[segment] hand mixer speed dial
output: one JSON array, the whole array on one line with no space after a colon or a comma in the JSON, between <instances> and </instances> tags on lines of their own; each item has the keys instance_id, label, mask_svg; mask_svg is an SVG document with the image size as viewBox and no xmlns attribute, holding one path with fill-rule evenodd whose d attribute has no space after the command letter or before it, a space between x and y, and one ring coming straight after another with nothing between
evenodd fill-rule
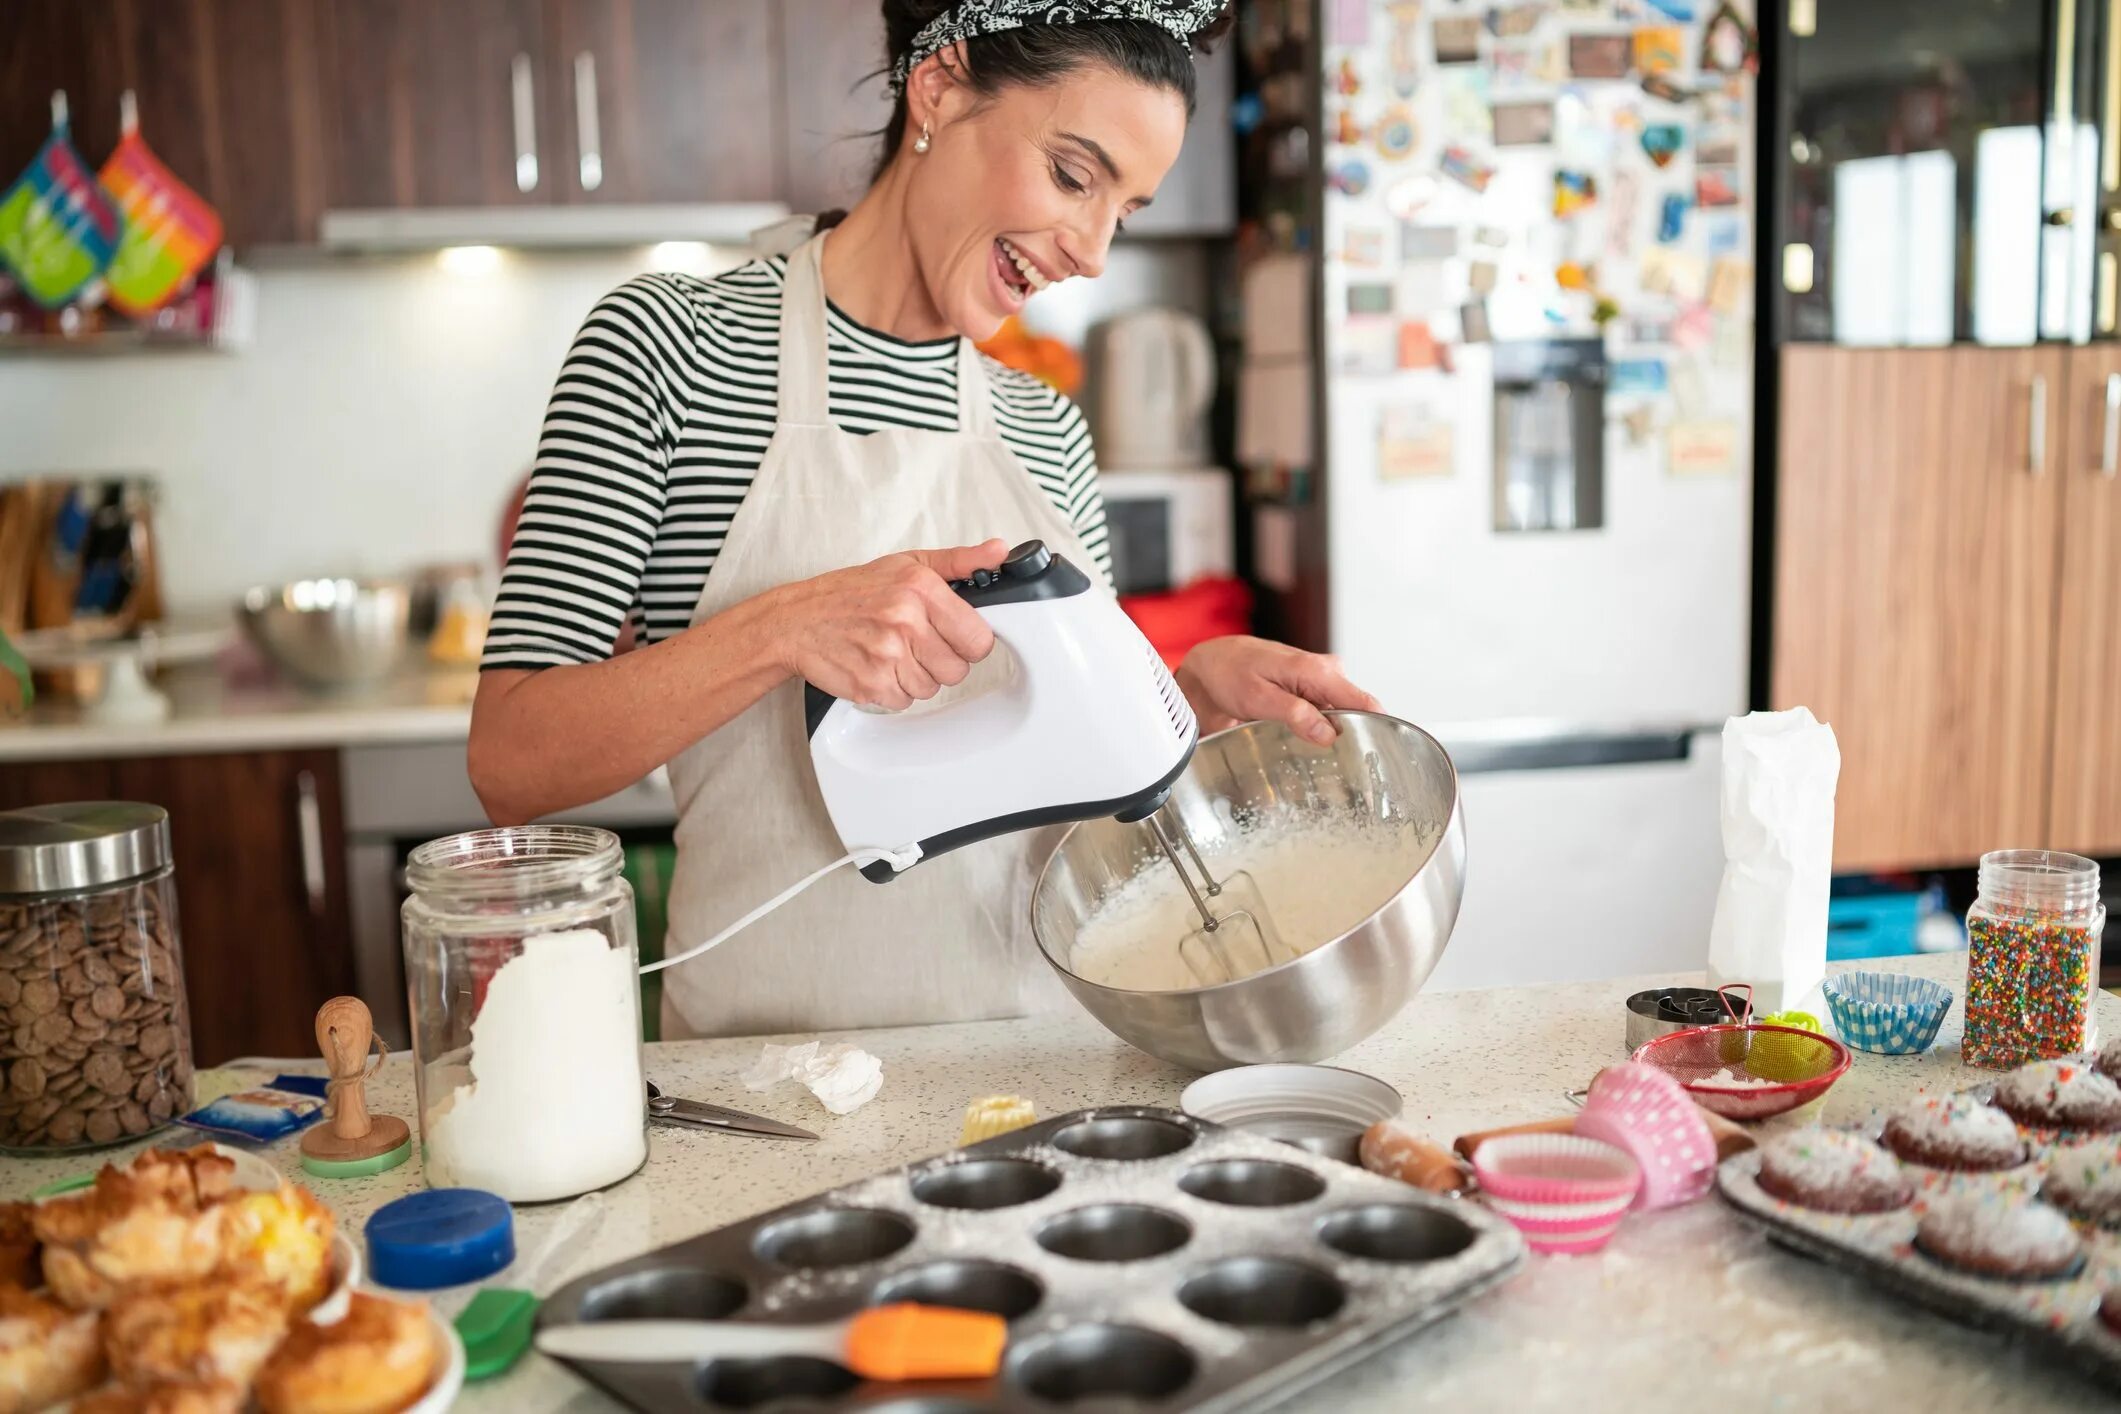
<instances>
[{"instance_id":1,"label":"hand mixer speed dial","mask_svg":"<svg viewBox=\"0 0 2121 1414\"><path fill-rule=\"evenodd\" d=\"M1189 761L1198 736L1194 715L1156 652L1102 586L1037 540L1013 548L1000 567L951 584L983 616L1012 660L1009 670L976 674L977 689L931 709L887 714L868 712L806 684L805 713L813 764L832 825L849 851L894 850L917 844L922 858L1015 830L1103 817L1138 820L1159 808ZM880 860L862 869L875 882L895 877L891 863Z\"/></svg>"}]
</instances>

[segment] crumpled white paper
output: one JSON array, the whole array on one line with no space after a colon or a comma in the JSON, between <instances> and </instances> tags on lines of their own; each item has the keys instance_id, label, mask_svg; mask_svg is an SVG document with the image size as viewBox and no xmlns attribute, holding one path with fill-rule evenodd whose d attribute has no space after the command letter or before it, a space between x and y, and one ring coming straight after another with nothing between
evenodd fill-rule
<instances>
[{"instance_id":1,"label":"crumpled white paper","mask_svg":"<svg viewBox=\"0 0 2121 1414\"><path fill-rule=\"evenodd\" d=\"M1797 1008L1817 1011L1816 1000L1826 961L1827 917L1840 752L1832 729L1801 707L1782 712L1757 712L1727 721L1722 737L1722 835L1726 859L1709 941L1708 970L1711 986L1744 981L1753 985L1755 1014Z\"/></svg>"},{"instance_id":2,"label":"crumpled white paper","mask_svg":"<svg viewBox=\"0 0 2121 1414\"><path fill-rule=\"evenodd\" d=\"M828 1111L836 1115L847 1115L874 1098L882 1086L881 1060L851 1044L841 1043L826 1047L814 1041L792 1046L766 1044L758 1061L741 1078L752 1091L765 1091L790 1078L804 1085Z\"/></svg>"}]
</instances>

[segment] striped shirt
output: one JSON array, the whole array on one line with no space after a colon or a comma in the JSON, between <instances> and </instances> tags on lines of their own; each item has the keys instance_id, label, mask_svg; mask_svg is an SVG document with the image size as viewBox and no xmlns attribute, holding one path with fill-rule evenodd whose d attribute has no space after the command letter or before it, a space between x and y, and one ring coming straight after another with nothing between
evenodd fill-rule
<instances>
[{"instance_id":1,"label":"striped shirt","mask_svg":"<svg viewBox=\"0 0 2121 1414\"><path fill-rule=\"evenodd\" d=\"M753 481L776 425L779 326L787 259L758 260L710 280L678 274L643 274L604 297L588 315L564 363L548 408L537 457L484 649L484 668L537 668L604 660L626 621L643 644L657 642L686 628L732 519ZM957 428L955 338L910 343L860 326L836 307L828 307L829 413L836 427L859 435L894 426L948 432ZM1110 577L1109 548L1090 437L1078 408L1046 384L989 360L986 365L998 432Z\"/></svg>"}]
</instances>

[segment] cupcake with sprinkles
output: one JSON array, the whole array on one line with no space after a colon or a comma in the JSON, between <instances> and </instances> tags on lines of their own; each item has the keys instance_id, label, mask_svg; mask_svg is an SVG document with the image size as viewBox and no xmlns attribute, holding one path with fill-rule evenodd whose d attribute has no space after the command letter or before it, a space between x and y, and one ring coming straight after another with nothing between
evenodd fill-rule
<instances>
[{"instance_id":1,"label":"cupcake with sprinkles","mask_svg":"<svg viewBox=\"0 0 2121 1414\"><path fill-rule=\"evenodd\" d=\"M2078 1060L2047 1060L2025 1065L2003 1077L1995 1087L1995 1104L2021 1124L2030 1128L2102 1135L2121 1130L2121 1086Z\"/></svg>"},{"instance_id":2,"label":"cupcake with sprinkles","mask_svg":"<svg viewBox=\"0 0 2121 1414\"><path fill-rule=\"evenodd\" d=\"M1904 1208L1912 1199L1914 1190L1898 1161L1875 1142L1852 1132L1813 1127L1776 1138L1763 1146L1758 1181L1763 1191L1780 1200L1819 1211L1851 1215L1879 1214Z\"/></svg>"},{"instance_id":3,"label":"cupcake with sprinkles","mask_svg":"<svg viewBox=\"0 0 2121 1414\"><path fill-rule=\"evenodd\" d=\"M2094 1057L2093 1066L2099 1073L2121 1083L2121 1037L2115 1037L2099 1048Z\"/></svg>"},{"instance_id":4,"label":"cupcake with sprinkles","mask_svg":"<svg viewBox=\"0 0 2121 1414\"><path fill-rule=\"evenodd\" d=\"M2019 1168L2030 1160L2029 1148L2007 1115L1967 1094L1923 1096L1893 1115L1882 1133L1884 1146L1907 1163L1934 1170L1956 1173L1994 1173Z\"/></svg>"},{"instance_id":5,"label":"cupcake with sprinkles","mask_svg":"<svg viewBox=\"0 0 2121 1414\"><path fill-rule=\"evenodd\" d=\"M2071 1223L2059 1210L2039 1201L2000 1199L1992 1196L1958 1195L1937 1201L1922 1218L1914 1241L1917 1248L1937 1261L1973 1275L2004 1280L2052 1280L2072 1275L2084 1261L2085 1242Z\"/></svg>"},{"instance_id":6,"label":"cupcake with sprinkles","mask_svg":"<svg viewBox=\"0 0 2121 1414\"><path fill-rule=\"evenodd\" d=\"M2060 1209L2089 1224L2108 1229L2121 1229L2121 1138L2106 1136L2060 1146L2049 1154L2048 1176L2041 1196Z\"/></svg>"}]
</instances>

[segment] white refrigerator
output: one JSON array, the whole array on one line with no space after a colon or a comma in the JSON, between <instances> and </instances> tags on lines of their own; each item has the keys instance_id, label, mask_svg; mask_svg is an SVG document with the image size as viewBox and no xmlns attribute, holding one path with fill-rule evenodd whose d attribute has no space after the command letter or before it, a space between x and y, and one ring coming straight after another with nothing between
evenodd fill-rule
<instances>
[{"instance_id":1,"label":"white refrigerator","mask_svg":"<svg viewBox=\"0 0 2121 1414\"><path fill-rule=\"evenodd\" d=\"M1462 761L1470 872L1461 922L1432 987L1577 980L1701 967L1720 866L1717 730L1747 703L1751 513L1754 81L1745 68L1750 33L1698 0L1472 6L1327 3L1323 233L1324 486L1331 646L1390 711L1434 730Z\"/></svg>"}]
</instances>

